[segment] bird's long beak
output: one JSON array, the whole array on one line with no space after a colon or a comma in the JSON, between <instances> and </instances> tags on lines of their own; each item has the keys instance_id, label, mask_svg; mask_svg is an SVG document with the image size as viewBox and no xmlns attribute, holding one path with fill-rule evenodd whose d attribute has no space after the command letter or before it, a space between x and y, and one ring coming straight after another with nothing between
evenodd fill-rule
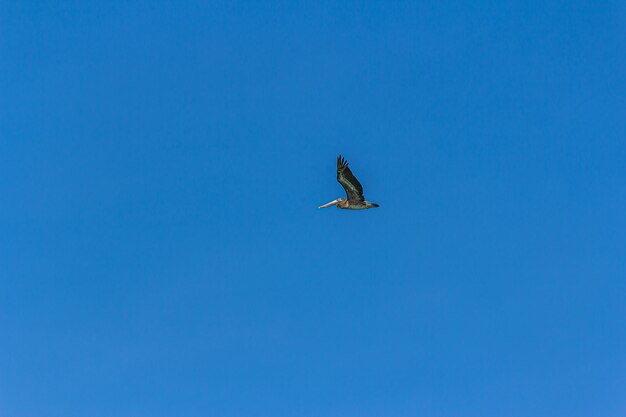
<instances>
[{"instance_id":1,"label":"bird's long beak","mask_svg":"<svg viewBox=\"0 0 626 417\"><path fill-rule=\"evenodd\" d=\"M318 207L320 208L326 208L337 204L338 200L337 198L336 200L334 200L321 206Z\"/></svg>"}]
</instances>

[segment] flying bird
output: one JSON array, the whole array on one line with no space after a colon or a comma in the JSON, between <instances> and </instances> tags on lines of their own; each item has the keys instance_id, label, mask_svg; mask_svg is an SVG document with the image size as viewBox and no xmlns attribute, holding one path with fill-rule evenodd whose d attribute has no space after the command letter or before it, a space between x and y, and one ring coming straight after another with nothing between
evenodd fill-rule
<instances>
[{"instance_id":1,"label":"flying bird","mask_svg":"<svg viewBox=\"0 0 626 417\"><path fill-rule=\"evenodd\" d=\"M318 208L326 208L334 205L341 209L359 210L379 207L379 205L371 202L365 201L362 186L353 174L348 166L348 163L340 154L337 159L337 180L346 191L347 198L339 198L321 206Z\"/></svg>"}]
</instances>

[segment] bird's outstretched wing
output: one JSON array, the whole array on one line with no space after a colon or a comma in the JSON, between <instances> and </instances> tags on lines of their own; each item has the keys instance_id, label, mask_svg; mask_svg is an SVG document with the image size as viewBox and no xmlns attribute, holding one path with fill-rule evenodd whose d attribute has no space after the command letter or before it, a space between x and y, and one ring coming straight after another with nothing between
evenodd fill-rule
<instances>
[{"instance_id":1,"label":"bird's outstretched wing","mask_svg":"<svg viewBox=\"0 0 626 417\"><path fill-rule=\"evenodd\" d=\"M337 159L337 180L342 185L346 192L348 200L351 202L364 202L363 190L362 186L353 174L348 166L348 163L340 154Z\"/></svg>"}]
</instances>

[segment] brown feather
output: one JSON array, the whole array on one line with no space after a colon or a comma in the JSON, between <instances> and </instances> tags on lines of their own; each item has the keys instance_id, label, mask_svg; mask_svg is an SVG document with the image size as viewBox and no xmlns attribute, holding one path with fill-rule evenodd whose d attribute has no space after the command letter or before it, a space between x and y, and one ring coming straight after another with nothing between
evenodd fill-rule
<instances>
[{"instance_id":1,"label":"brown feather","mask_svg":"<svg viewBox=\"0 0 626 417\"><path fill-rule=\"evenodd\" d=\"M337 159L337 180L342 185L346 192L348 200L352 202L364 202L363 190L362 186L353 174L348 166L348 163L340 154Z\"/></svg>"}]
</instances>

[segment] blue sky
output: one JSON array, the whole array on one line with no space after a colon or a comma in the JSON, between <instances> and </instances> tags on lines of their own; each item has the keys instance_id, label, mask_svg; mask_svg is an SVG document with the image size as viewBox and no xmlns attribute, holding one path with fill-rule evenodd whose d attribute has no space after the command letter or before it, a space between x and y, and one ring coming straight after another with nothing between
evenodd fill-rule
<instances>
[{"instance_id":1,"label":"blue sky","mask_svg":"<svg viewBox=\"0 0 626 417\"><path fill-rule=\"evenodd\" d=\"M20 2L0 4L0 335L0 416L433 416L624 416L626 412L626 9L623 2L220 2ZM316 207L344 194L335 177L335 157L341 152L364 186L366 199L382 204L380 209L355 212Z\"/></svg>"}]
</instances>

